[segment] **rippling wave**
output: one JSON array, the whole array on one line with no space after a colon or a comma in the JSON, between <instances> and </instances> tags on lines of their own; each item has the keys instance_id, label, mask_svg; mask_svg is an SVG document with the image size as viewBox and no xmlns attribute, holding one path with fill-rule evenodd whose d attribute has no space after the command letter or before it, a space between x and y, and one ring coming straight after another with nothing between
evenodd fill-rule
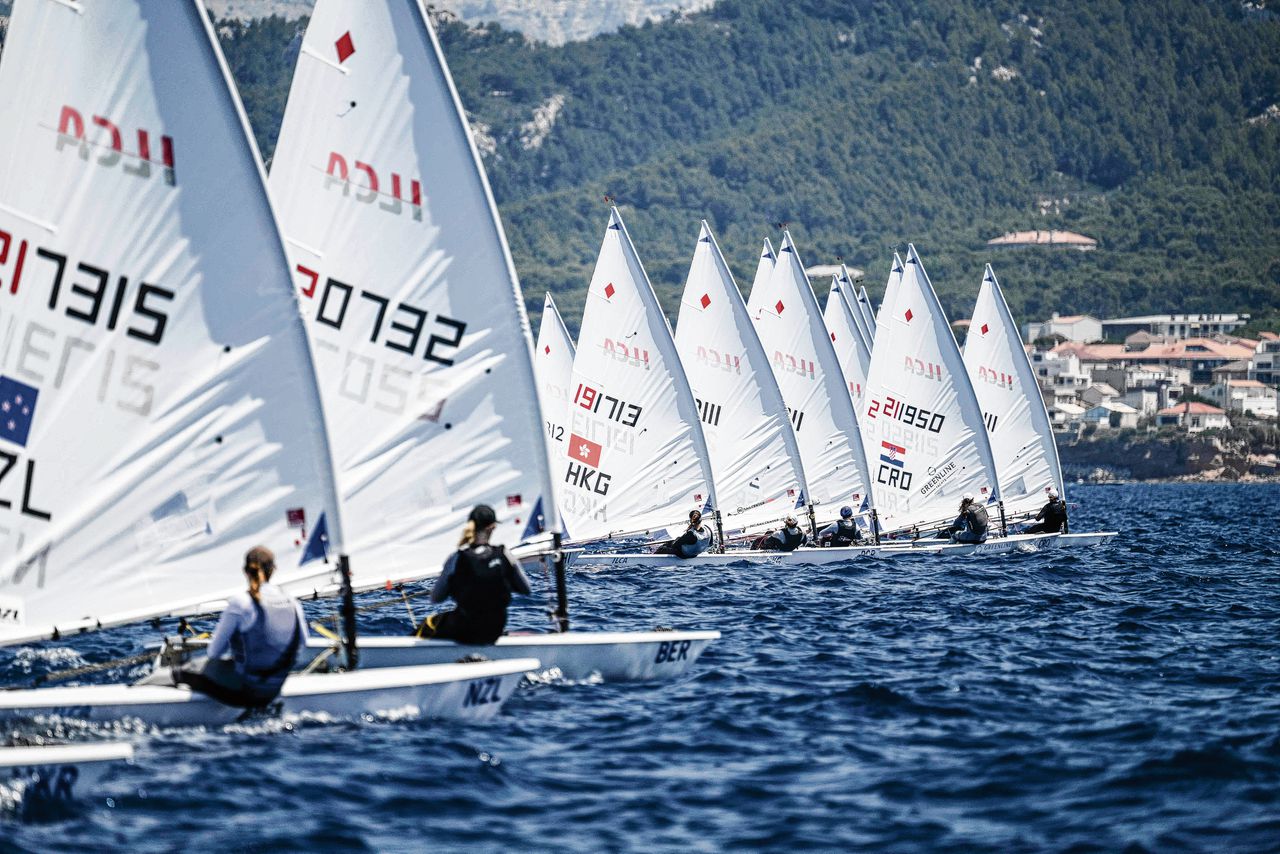
<instances>
[{"instance_id":1,"label":"rippling wave","mask_svg":"<svg viewBox=\"0 0 1280 854\"><path fill-rule=\"evenodd\" d=\"M1077 529L1119 529L1123 537L1103 550L942 559L928 556L818 568L735 567L623 571L580 569L570 577L575 628L717 628L725 633L687 677L674 683L588 684L547 677L526 683L495 721L478 725L415 721L257 723L215 730L113 731L137 744L137 762L117 770L67 818L39 825L0 818L0 851L90 849L172 850L179 847L292 850L733 850L1277 850L1280 840L1280 550L1274 519L1280 486L1156 485L1074 488ZM0 685L29 685L44 672L133 653L159 630L132 627L46 647L0 651ZM366 614L364 632L404 632L403 606ZM534 596L513 613L513 628L543 628L546 602ZM54 732L62 738L101 738L102 732Z\"/></svg>"}]
</instances>

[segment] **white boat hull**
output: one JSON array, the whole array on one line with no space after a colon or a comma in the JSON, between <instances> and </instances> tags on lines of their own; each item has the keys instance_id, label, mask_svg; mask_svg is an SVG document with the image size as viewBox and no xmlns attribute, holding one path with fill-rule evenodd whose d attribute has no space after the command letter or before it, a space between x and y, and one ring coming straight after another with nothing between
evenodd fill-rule
<instances>
[{"instance_id":1,"label":"white boat hull","mask_svg":"<svg viewBox=\"0 0 1280 854\"><path fill-rule=\"evenodd\" d=\"M718 554L709 553L686 559L648 553L581 553L576 562L585 567L639 567L680 568L710 565L727 565L743 562L766 566L817 566L856 561L918 555L965 556L1037 551L1050 549L1091 547L1100 545L1115 537L1115 531L1072 534L1018 534L990 539L980 544L952 543L942 539L886 541L880 546L858 546L839 548L817 548L803 547L792 552L772 552L741 549Z\"/></svg>"},{"instance_id":2,"label":"white boat hull","mask_svg":"<svg viewBox=\"0 0 1280 854\"><path fill-rule=\"evenodd\" d=\"M31 747L0 747L0 811L30 813L34 810L54 808L73 802L85 792L94 789L113 766L133 760L133 747L126 743L85 743L77 744Z\"/></svg>"},{"instance_id":3,"label":"white boat hull","mask_svg":"<svg viewBox=\"0 0 1280 854\"><path fill-rule=\"evenodd\" d=\"M385 667L338 673L291 675L267 713L274 715L309 715L343 719L366 715L484 720L495 715L526 673L539 667L539 661L530 657L501 661L409 667ZM0 691L0 720L56 718L91 721L129 720L156 727L216 726L234 722L246 714L244 710L219 703L182 685L108 685Z\"/></svg>"},{"instance_id":4,"label":"white boat hull","mask_svg":"<svg viewBox=\"0 0 1280 854\"><path fill-rule=\"evenodd\" d=\"M501 637L495 644L486 646L464 645L445 640L426 640L409 637L362 637L360 643L360 664L362 668L394 667L452 662L465 655L474 654L497 660L537 658L543 670L574 681L598 678L608 682L673 679L689 671L711 642L720 638L719 631L656 631L652 632L577 632L509 635ZM309 646L314 655L327 647L322 640L312 639Z\"/></svg>"}]
</instances>

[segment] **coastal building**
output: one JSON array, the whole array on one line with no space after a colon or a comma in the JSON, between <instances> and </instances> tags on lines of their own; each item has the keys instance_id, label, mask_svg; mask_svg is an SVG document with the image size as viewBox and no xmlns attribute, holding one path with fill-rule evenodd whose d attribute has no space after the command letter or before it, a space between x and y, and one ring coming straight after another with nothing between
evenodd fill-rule
<instances>
[{"instance_id":1,"label":"coastal building","mask_svg":"<svg viewBox=\"0 0 1280 854\"><path fill-rule=\"evenodd\" d=\"M1059 339L1084 343L1099 341L1103 338L1102 322L1096 318L1086 315L1076 315L1062 316L1055 312L1050 319L1037 323L1028 323L1023 326L1024 341L1031 342L1043 339Z\"/></svg>"},{"instance_id":2,"label":"coastal building","mask_svg":"<svg viewBox=\"0 0 1280 854\"><path fill-rule=\"evenodd\" d=\"M1074 232L1058 230L1034 230L1007 233L987 241L987 246L996 249L1054 248L1059 249L1072 249L1082 251L1090 251L1097 248L1097 240Z\"/></svg>"},{"instance_id":3,"label":"coastal building","mask_svg":"<svg viewBox=\"0 0 1280 854\"><path fill-rule=\"evenodd\" d=\"M1139 411L1126 403L1116 400L1107 400L1086 410L1081 419L1085 425L1095 425L1099 429L1137 428L1140 415Z\"/></svg>"},{"instance_id":4,"label":"coastal building","mask_svg":"<svg viewBox=\"0 0 1280 854\"><path fill-rule=\"evenodd\" d=\"M1254 352L1249 360L1249 368L1247 378L1256 380L1266 385L1273 386L1280 385L1280 339L1269 339L1264 337L1256 346Z\"/></svg>"},{"instance_id":5,"label":"coastal building","mask_svg":"<svg viewBox=\"0 0 1280 854\"><path fill-rule=\"evenodd\" d=\"M1226 411L1218 407L1198 402L1187 401L1158 411L1156 417L1157 426L1180 426L1189 433L1196 433L1211 429L1223 429L1231 427Z\"/></svg>"},{"instance_id":6,"label":"coastal building","mask_svg":"<svg viewBox=\"0 0 1280 854\"><path fill-rule=\"evenodd\" d=\"M1054 350L1043 351L1037 350L1030 355L1032 367L1042 388L1059 389L1066 389L1072 398L1080 391L1092 384L1092 377L1090 373L1082 369L1080 360L1076 354L1070 351L1058 352Z\"/></svg>"},{"instance_id":7,"label":"coastal building","mask_svg":"<svg viewBox=\"0 0 1280 854\"><path fill-rule=\"evenodd\" d=\"M1276 419L1278 415L1278 391L1256 380L1240 379L1228 379L1204 389L1204 396L1214 401L1229 413L1250 414L1255 417Z\"/></svg>"},{"instance_id":8,"label":"coastal building","mask_svg":"<svg viewBox=\"0 0 1280 854\"><path fill-rule=\"evenodd\" d=\"M1250 314L1177 314L1172 313L1102 320L1101 324L1106 340L1113 341L1125 340L1127 336L1142 330L1154 336L1169 338L1190 338L1203 337L1215 334L1229 334L1248 323Z\"/></svg>"},{"instance_id":9,"label":"coastal building","mask_svg":"<svg viewBox=\"0 0 1280 854\"><path fill-rule=\"evenodd\" d=\"M1213 370L1229 362L1251 358L1254 354L1254 344L1226 343L1207 338L1192 338L1152 344L1141 350L1128 350L1123 344L1084 344L1065 342L1056 346L1053 351L1060 353L1074 353L1085 370L1100 370L1110 367L1126 367L1131 365L1160 366L1183 369L1189 372L1191 382L1198 385L1208 385L1213 383Z\"/></svg>"},{"instance_id":10,"label":"coastal building","mask_svg":"<svg viewBox=\"0 0 1280 854\"><path fill-rule=\"evenodd\" d=\"M1079 398L1082 405L1093 407L1115 400L1120 396L1120 391L1106 383L1095 382L1080 392Z\"/></svg>"},{"instance_id":11,"label":"coastal building","mask_svg":"<svg viewBox=\"0 0 1280 854\"><path fill-rule=\"evenodd\" d=\"M1160 409L1172 404L1162 401L1162 393L1157 389L1136 388L1125 393L1119 400L1132 407L1142 416L1152 416Z\"/></svg>"},{"instance_id":12,"label":"coastal building","mask_svg":"<svg viewBox=\"0 0 1280 854\"><path fill-rule=\"evenodd\" d=\"M1056 430L1075 431L1079 429L1082 418L1086 412L1085 408L1074 403L1064 401L1062 402L1054 402L1049 408L1049 414L1052 426Z\"/></svg>"}]
</instances>

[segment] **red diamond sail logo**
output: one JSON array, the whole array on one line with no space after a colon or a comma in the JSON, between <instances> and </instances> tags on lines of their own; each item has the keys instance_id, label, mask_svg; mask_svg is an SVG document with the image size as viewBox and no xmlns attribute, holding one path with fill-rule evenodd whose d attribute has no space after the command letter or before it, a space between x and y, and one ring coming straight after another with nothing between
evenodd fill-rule
<instances>
[{"instance_id":1,"label":"red diamond sail logo","mask_svg":"<svg viewBox=\"0 0 1280 854\"><path fill-rule=\"evenodd\" d=\"M785 307L782 301L780 299L775 305L776 313L780 315L783 311Z\"/></svg>"},{"instance_id":2,"label":"red diamond sail logo","mask_svg":"<svg viewBox=\"0 0 1280 854\"><path fill-rule=\"evenodd\" d=\"M549 345L544 345L544 354L545 354L549 355L550 351L550 349Z\"/></svg>"},{"instance_id":3,"label":"red diamond sail logo","mask_svg":"<svg viewBox=\"0 0 1280 854\"><path fill-rule=\"evenodd\" d=\"M341 36L335 43L339 64L344 63L355 51L354 44L349 30Z\"/></svg>"},{"instance_id":4,"label":"red diamond sail logo","mask_svg":"<svg viewBox=\"0 0 1280 854\"><path fill-rule=\"evenodd\" d=\"M905 314L905 318L907 322L911 321L913 317L913 312L908 308Z\"/></svg>"},{"instance_id":5,"label":"red diamond sail logo","mask_svg":"<svg viewBox=\"0 0 1280 854\"><path fill-rule=\"evenodd\" d=\"M709 295L705 294L701 298L700 302L702 307L705 309L708 307L711 301Z\"/></svg>"},{"instance_id":6,"label":"red diamond sail logo","mask_svg":"<svg viewBox=\"0 0 1280 854\"><path fill-rule=\"evenodd\" d=\"M616 291L612 283L608 283L605 288L604 292L607 298L611 298Z\"/></svg>"},{"instance_id":7,"label":"red diamond sail logo","mask_svg":"<svg viewBox=\"0 0 1280 854\"><path fill-rule=\"evenodd\" d=\"M833 333L830 333L830 335L832 342L836 342L836 335L833 331Z\"/></svg>"},{"instance_id":8,"label":"red diamond sail logo","mask_svg":"<svg viewBox=\"0 0 1280 854\"><path fill-rule=\"evenodd\" d=\"M984 323L981 328L981 334L985 335L988 333L989 329L988 325Z\"/></svg>"}]
</instances>

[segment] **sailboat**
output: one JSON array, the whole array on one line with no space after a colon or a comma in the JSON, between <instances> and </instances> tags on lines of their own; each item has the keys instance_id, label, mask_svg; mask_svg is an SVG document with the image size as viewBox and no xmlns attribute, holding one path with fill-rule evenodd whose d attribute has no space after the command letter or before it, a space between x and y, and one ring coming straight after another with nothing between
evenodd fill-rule
<instances>
[{"instance_id":1,"label":"sailboat","mask_svg":"<svg viewBox=\"0 0 1280 854\"><path fill-rule=\"evenodd\" d=\"M856 412L860 407L870 363L871 353L860 320L846 298L848 288L847 277L833 276L823 312L823 320L829 335Z\"/></svg>"},{"instance_id":2,"label":"sailboat","mask_svg":"<svg viewBox=\"0 0 1280 854\"><path fill-rule=\"evenodd\" d=\"M888 324L888 312L896 298L898 288L901 282L904 270L904 266L899 255L895 251L890 272L882 300L874 316L874 323L870 328L873 338L872 350L874 351L874 342L881 339L880 331ZM865 298L865 288L861 292Z\"/></svg>"},{"instance_id":3,"label":"sailboat","mask_svg":"<svg viewBox=\"0 0 1280 854\"><path fill-rule=\"evenodd\" d=\"M0 814L13 813L24 819L37 817L41 812L65 806L82 797L86 791L95 791L105 774L113 767L132 760L135 751L129 743L76 743L68 744L0 748Z\"/></svg>"},{"instance_id":4,"label":"sailboat","mask_svg":"<svg viewBox=\"0 0 1280 854\"><path fill-rule=\"evenodd\" d=\"M568 420L571 442L558 474L565 527L575 542L649 536L684 522L690 510L701 510L710 517L717 506L712 469L696 401L680 363L672 333L617 209L613 207L587 295L574 362Z\"/></svg>"},{"instance_id":5,"label":"sailboat","mask_svg":"<svg viewBox=\"0 0 1280 854\"><path fill-rule=\"evenodd\" d=\"M1029 518L1044 505L1046 492L1053 487L1065 502L1065 486L1052 428L1039 386L1016 325L992 268L987 264L965 342L963 360L983 415L997 468L1005 511L1010 520ZM1095 545L1114 536L1112 532L1063 534L1055 538L1053 546Z\"/></svg>"},{"instance_id":6,"label":"sailboat","mask_svg":"<svg viewBox=\"0 0 1280 854\"><path fill-rule=\"evenodd\" d=\"M724 529L733 537L771 525L777 528L784 517L804 507L807 490L795 436L766 354L751 325L749 313L708 224L703 220L681 300L675 336L679 356L697 402L698 412L709 450Z\"/></svg>"},{"instance_id":7,"label":"sailboat","mask_svg":"<svg viewBox=\"0 0 1280 854\"><path fill-rule=\"evenodd\" d=\"M878 319L878 345L873 353L861 418L867 455L877 459L874 493L884 529L907 537L903 547L936 546L936 539L917 540L919 530L929 536L950 524L956 515L962 494L969 493L989 507L993 531L1003 533L1003 515L997 469L981 411L951 329L914 246L910 246L900 279L891 285ZM967 554L1040 547L1043 537L996 536L981 544L946 544L943 552Z\"/></svg>"},{"instance_id":8,"label":"sailboat","mask_svg":"<svg viewBox=\"0 0 1280 854\"><path fill-rule=\"evenodd\" d=\"M473 505L486 502L497 510L499 523L494 539L518 556L540 554L555 574L557 632L507 635L487 647L397 636L362 638L360 663L364 669L450 661L472 654L494 659L534 657L573 680L597 673L607 679L668 678L688 669L718 632L570 632L561 533L591 537L592 515L571 512L598 498L611 516L632 496L654 496L649 470L625 474L618 441L654 448L644 429L659 424L654 400L635 392L632 375L651 373L655 389L670 382L660 370L664 353L652 327L635 337L583 325L588 354L577 354L548 295L536 362L517 278L499 217L452 79L424 8L418 0L370 0L358 4L320 0L311 11L269 179L317 360L323 409L333 438L340 506L358 589L380 589L437 575ZM710 500L710 482L690 447L685 470L666 472L678 507ZM592 287L615 307L629 298L630 266ZM562 520L553 494L548 445L557 465L561 496L571 509ZM625 237L615 211L605 244L621 251ZM586 364L601 358L620 371L618 383ZM668 517L649 512L637 525L669 524ZM582 369L571 379L565 367L580 362ZM692 398L678 416L693 414Z\"/></svg>"},{"instance_id":9,"label":"sailboat","mask_svg":"<svg viewBox=\"0 0 1280 854\"><path fill-rule=\"evenodd\" d=\"M865 286L860 286L857 291L855 307L861 319L861 324L867 339L868 350L874 349L874 340L876 328L875 314L872 310Z\"/></svg>"},{"instance_id":10,"label":"sailboat","mask_svg":"<svg viewBox=\"0 0 1280 854\"><path fill-rule=\"evenodd\" d=\"M275 551L281 586L305 585L334 571L322 558L326 537L344 569L342 528L311 358L252 137L203 6L198 2L49 3L20 0L13 13L0 75L0 283L7 305L0 360L0 444L9 460L0 555L0 643L22 643L163 616L216 611L243 586L242 555L258 543ZM277 710L353 716L396 710L478 719L493 715L536 660L300 675L287 679ZM0 718L138 719L145 724L220 724L242 714L180 685L95 685L0 692ZM348 661L354 664L354 633L347 633Z\"/></svg>"},{"instance_id":11,"label":"sailboat","mask_svg":"<svg viewBox=\"0 0 1280 854\"><path fill-rule=\"evenodd\" d=\"M543 405L546 433L546 443L549 461L549 470L555 471L561 459L566 459L568 444L565 420L567 415L573 362L576 348L550 293L546 293L541 321L534 351L534 371Z\"/></svg>"},{"instance_id":12,"label":"sailboat","mask_svg":"<svg viewBox=\"0 0 1280 854\"><path fill-rule=\"evenodd\" d=\"M771 361L771 366L791 418L808 484L810 534L816 540L818 521L828 522L837 518L841 505L851 505L859 515L871 511L870 481L854 407L821 314L790 234L785 232L779 256L767 281L753 288L747 305L760 340Z\"/></svg>"}]
</instances>

